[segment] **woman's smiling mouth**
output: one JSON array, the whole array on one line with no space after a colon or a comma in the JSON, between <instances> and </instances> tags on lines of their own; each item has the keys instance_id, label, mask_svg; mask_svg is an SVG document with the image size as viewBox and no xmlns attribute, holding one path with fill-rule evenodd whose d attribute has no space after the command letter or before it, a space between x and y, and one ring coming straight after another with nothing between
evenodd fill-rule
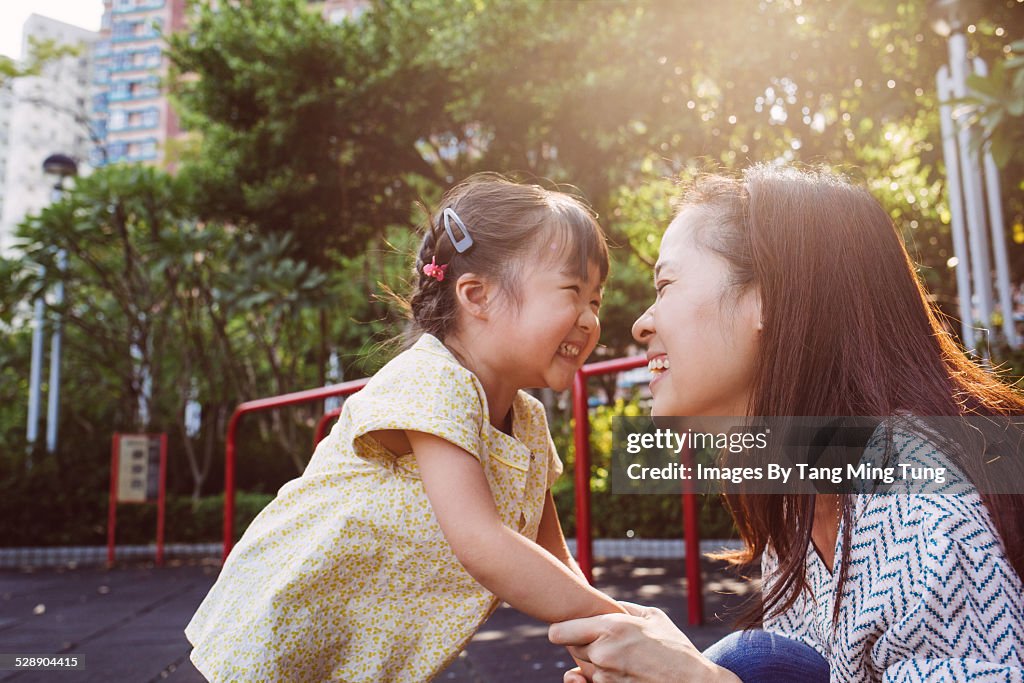
<instances>
[{"instance_id":1,"label":"woman's smiling mouth","mask_svg":"<svg viewBox=\"0 0 1024 683\"><path fill-rule=\"evenodd\" d=\"M648 358L648 368L652 375L659 375L669 370L670 368L670 361L666 355L663 354Z\"/></svg>"}]
</instances>

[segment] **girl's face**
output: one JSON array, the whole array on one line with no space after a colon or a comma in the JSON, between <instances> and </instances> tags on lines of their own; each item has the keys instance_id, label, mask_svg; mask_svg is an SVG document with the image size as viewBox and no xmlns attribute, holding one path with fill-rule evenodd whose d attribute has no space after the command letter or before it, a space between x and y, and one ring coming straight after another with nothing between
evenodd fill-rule
<instances>
[{"instance_id":1,"label":"girl's face","mask_svg":"<svg viewBox=\"0 0 1024 683\"><path fill-rule=\"evenodd\" d=\"M574 375L595 348L600 334L599 310L602 296L598 269L593 264L589 266L586 280L574 274L553 260L540 259L529 261L520 274L519 307L513 301L505 301L494 327L494 345L502 347L498 356L504 358L505 376L519 388L536 387L549 387L557 391L563 391L571 386Z\"/></svg>"},{"instance_id":2,"label":"girl's face","mask_svg":"<svg viewBox=\"0 0 1024 683\"><path fill-rule=\"evenodd\" d=\"M670 225L663 238L655 271L656 300L633 325L633 337L647 346L649 367L654 375L650 388L654 399L652 414L666 416L745 416L752 383L760 325L760 301L755 287L740 292L730 285L728 264L724 259L697 244L693 236L696 221L713 220L705 210L692 207L683 210Z\"/></svg>"}]
</instances>

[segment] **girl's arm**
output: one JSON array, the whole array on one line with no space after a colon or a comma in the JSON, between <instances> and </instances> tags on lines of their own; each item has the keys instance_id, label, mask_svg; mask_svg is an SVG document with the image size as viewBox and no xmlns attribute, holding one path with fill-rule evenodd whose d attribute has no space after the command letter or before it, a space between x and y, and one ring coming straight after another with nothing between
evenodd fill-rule
<instances>
[{"instance_id":1,"label":"girl's arm","mask_svg":"<svg viewBox=\"0 0 1024 683\"><path fill-rule=\"evenodd\" d=\"M587 579L572 556L566 544L554 502L550 490L546 494L543 512L538 531L537 544L545 549L582 579Z\"/></svg>"},{"instance_id":2,"label":"girl's arm","mask_svg":"<svg viewBox=\"0 0 1024 683\"><path fill-rule=\"evenodd\" d=\"M502 524L480 463L464 450L438 437L410 430L407 435L416 458L426 494L445 537L459 561L478 582L517 610L548 623L601 614L625 612L616 602L592 587L546 550Z\"/></svg>"}]
</instances>

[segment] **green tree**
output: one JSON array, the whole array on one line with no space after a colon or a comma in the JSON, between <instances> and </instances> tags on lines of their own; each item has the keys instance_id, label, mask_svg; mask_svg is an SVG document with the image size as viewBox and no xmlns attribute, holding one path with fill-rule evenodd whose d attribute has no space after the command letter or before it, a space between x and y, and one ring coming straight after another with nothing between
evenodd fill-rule
<instances>
[{"instance_id":1,"label":"green tree","mask_svg":"<svg viewBox=\"0 0 1024 683\"><path fill-rule=\"evenodd\" d=\"M65 57L74 57L80 54L82 50L79 46L60 44L50 39L40 39L34 36L29 36L29 53L25 62L21 64L16 60L0 54L0 85L10 80L23 77L39 75L46 66Z\"/></svg>"},{"instance_id":2,"label":"green tree","mask_svg":"<svg viewBox=\"0 0 1024 683\"><path fill-rule=\"evenodd\" d=\"M1024 144L1024 39L1011 44L1006 58L996 61L988 76L972 75L967 80L972 92L970 99L976 108L983 127L983 137L990 146L994 161L1000 167L1006 167L1012 160L1021 161Z\"/></svg>"},{"instance_id":3,"label":"green tree","mask_svg":"<svg viewBox=\"0 0 1024 683\"><path fill-rule=\"evenodd\" d=\"M308 386L317 375L307 367L306 358L319 307L330 298L324 273L289 256L289 237L261 238L215 223L200 223L190 216L186 180L143 166L110 166L79 180L64 199L27 218L19 230L22 258L5 262L4 316L13 321L20 306L63 280L67 293L63 306L50 305L50 326L59 318L65 330L65 417L61 424L80 422L94 432L145 430L170 431L182 440L196 496L204 483L229 410L241 400ZM289 454L300 472L308 453L296 437L308 415L289 421L277 413L262 427L279 449ZM184 406L194 396L206 407L208 430L201 445L185 434ZM96 422L78 410L97 404L109 406L103 420ZM67 253L66 269L57 267L58 249ZM139 407L148 396L148 412Z\"/></svg>"},{"instance_id":4,"label":"green tree","mask_svg":"<svg viewBox=\"0 0 1024 683\"><path fill-rule=\"evenodd\" d=\"M751 4L745 0L708 4L654 0L630 2L377 1L356 21L329 27L295 0L255 0L215 12L201 1L194 36L171 39L179 72L194 74L179 85L179 100L199 139L194 165L222 219L253 222L261 231L292 230L303 259L325 259L332 246L351 256L390 225L409 224L413 199L430 198L475 170L500 170L578 187L598 211L616 246L618 269L638 268L634 241L619 222L621 189L700 168L737 168L754 161L791 160L845 166L864 179L890 209L924 266L929 284L951 303L950 241L944 202L933 73L946 58L945 42L931 32L923 3L876 0L811 3L787 0ZM1024 28L1012 1L990 0L978 5L979 25L1012 34ZM1001 53L1002 41L993 29L970 34L972 50L985 56ZM629 343L628 327L605 325L608 354L620 354ZM630 289L629 313L607 307L612 319L628 318L637 307ZM302 194L299 180L324 192ZM1011 200L1010 215L1020 215L1020 201Z\"/></svg>"},{"instance_id":5,"label":"green tree","mask_svg":"<svg viewBox=\"0 0 1024 683\"><path fill-rule=\"evenodd\" d=\"M444 96L440 89L432 90L415 65L397 61L388 53L401 51L402 46L382 43L372 29L346 22L338 27L324 22L299 0L255 0L245 3L195 2L191 32L169 37L170 55L177 75L172 82L185 124L198 136L198 153L186 157L182 171L197 188L196 205L203 216L252 227L262 234L292 235L296 254L312 264L325 265L332 250L348 256L360 253L372 235L380 235L389 224L407 222L414 191L406 176L416 173L435 175L414 148L422 127L419 121Z\"/></svg>"}]
</instances>

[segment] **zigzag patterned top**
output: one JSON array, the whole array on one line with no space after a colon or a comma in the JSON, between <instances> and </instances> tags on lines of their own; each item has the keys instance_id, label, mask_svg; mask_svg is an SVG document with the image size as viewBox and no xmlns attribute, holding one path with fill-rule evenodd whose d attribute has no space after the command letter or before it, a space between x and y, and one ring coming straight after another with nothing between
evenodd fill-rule
<instances>
[{"instance_id":1,"label":"zigzag patterned top","mask_svg":"<svg viewBox=\"0 0 1024 683\"><path fill-rule=\"evenodd\" d=\"M861 495L854 497L849 565L838 622L834 629L832 617L838 573L829 572L810 543L806 557L808 585L788 612L765 619L764 628L810 645L829 661L832 681L902 683L931 681L1024 682L1024 586L1007 559L985 505L967 481L954 477L948 487L962 493ZM899 461L934 467L950 467L933 444L917 435L897 430L892 443ZM765 587L771 586L778 564L777 558L769 549L761 560ZM881 461L885 443L875 435L865 451L865 459ZM834 557L841 558L843 530L841 526Z\"/></svg>"}]
</instances>

